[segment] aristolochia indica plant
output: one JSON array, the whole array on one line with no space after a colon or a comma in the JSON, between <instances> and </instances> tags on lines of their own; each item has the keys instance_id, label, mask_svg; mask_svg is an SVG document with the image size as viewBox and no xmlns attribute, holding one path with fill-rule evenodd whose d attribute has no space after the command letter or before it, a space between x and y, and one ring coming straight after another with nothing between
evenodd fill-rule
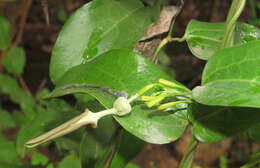
<instances>
[{"instance_id":1,"label":"aristolochia indica plant","mask_svg":"<svg viewBox=\"0 0 260 168\"><path fill-rule=\"evenodd\" d=\"M85 125L91 124L95 129L97 126L98 120L105 116L109 115L113 115L122 116L129 114L131 111L131 107L130 103L137 98L141 96L150 89L154 87L159 87L163 90L153 94L152 96L143 96L141 100L144 101L148 101L147 106L150 108L156 104L160 103L164 99L167 97L175 97L181 100L166 103L161 105L156 109L163 110L174 106L181 103L190 103L192 102L188 99L191 98L191 91L185 87L171 82L163 79L159 79L158 83L150 84L146 86L140 90L134 95L127 100L127 96L121 96L126 94L121 93L115 101L113 105L113 108L94 113L87 109L86 108L85 112L48 132L25 143L25 146L29 148L34 147L38 145L58 137L69 133ZM90 85L83 85L81 86L73 86L73 88L80 87L92 87L101 88L106 91L110 92L108 88L101 87ZM176 88L187 92L182 92L175 89ZM66 88L72 88L70 85L69 87Z\"/></svg>"},{"instance_id":2,"label":"aristolochia indica plant","mask_svg":"<svg viewBox=\"0 0 260 168\"><path fill-rule=\"evenodd\" d=\"M186 41L192 53L200 59L207 61L202 76L201 85L191 90L174 80L157 66L143 56L132 51L136 44L143 36L148 26L157 20L161 5L159 1L147 1L148 5L144 6L140 0L94 0L79 9L69 18L59 35L52 53L50 68L50 76L56 87L53 92L45 97L50 98L71 94L84 93L83 100L87 107L93 99L100 103L96 108L101 106L107 109L97 112L93 112L87 109L83 113L48 132L42 128L36 135L29 135L24 139L20 138L29 128L25 128L18 136L18 145L24 145L28 147L33 147L73 131L84 125L91 124L96 127L99 120L105 116L112 116L123 129L113 127L101 135L93 134L88 130L80 145L80 157L83 165L88 165L91 158L95 167L124 167L140 150L143 145L143 141L156 144L165 144L178 139L183 133L188 124L192 124L192 140L179 166L181 168L191 168L193 157L198 142L215 142L247 131L250 137L258 141L260 140L260 100L260 30L253 26L237 21L245 5L246 0L233 0L225 23L210 23L191 20L183 37L172 37L175 18L172 19L168 35L164 38L154 54L152 61L157 62L161 50L168 42L175 41L181 42ZM105 150L90 151L98 155L85 155L84 150L93 149L91 145L100 146L106 144ZM96 132L107 127L101 120ZM105 140L105 135L109 135L109 143L104 143L96 139ZM256 159L249 163L245 168L260 162ZM129 98L124 94L120 91L132 96ZM91 137L95 137L95 141L91 141ZM181 7L184 1L180 1Z\"/></svg>"}]
</instances>

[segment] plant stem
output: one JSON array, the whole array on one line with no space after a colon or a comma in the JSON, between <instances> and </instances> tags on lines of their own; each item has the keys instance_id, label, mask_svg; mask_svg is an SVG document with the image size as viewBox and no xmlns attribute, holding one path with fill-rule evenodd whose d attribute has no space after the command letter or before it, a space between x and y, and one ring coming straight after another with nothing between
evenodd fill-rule
<instances>
[{"instance_id":1,"label":"plant stem","mask_svg":"<svg viewBox=\"0 0 260 168\"><path fill-rule=\"evenodd\" d=\"M157 47L152 59L152 62L155 63L157 62L157 58L159 54L159 53L164 46L169 42L168 38L164 38L160 43L158 47Z\"/></svg>"},{"instance_id":2,"label":"plant stem","mask_svg":"<svg viewBox=\"0 0 260 168\"><path fill-rule=\"evenodd\" d=\"M185 153L179 165L179 168L191 168L192 166L192 164L194 156L195 150L199 143L195 137L193 135L192 138L186 152Z\"/></svg>"},{"instance_id":3,"label":"plant stem","mask_svg":"<svg viewBox=\"0 0 260 168\"><path fill-rule=\"evenodd\" d=\"M26 93L32 95L32 94L25 81L21 75L19 75L21 74L17 75L17 77L22 87L25 91Z\"/></svg>"},{"instance_id":4,"label":"plant stem","mask_svg":"<svg viewBox=\"0 0 260 168\"><path fill-rule=\"evenodd\" d=\"M173 18L171 22L171 23L167 37L169 39L172 37L173 27L175 23L176 18Z\"/></svg>"},{"instance_id":5,"label":"plant stem","mask_svg":"<svg viewBox=\"0 0 260 168\"><path fill-rule=\"evenodd\" d=\"M226 26L224 36L222 42L221 49L225 48L230 47L233 45L235 24L238 18L242 12L244 8L246 1L247 0L233 0L231 7L229 11L226 23Z\"/></svg>"},{"instance_id":6,"label":"plant stem","mask_svg":"<svg viewBox=\"0 0 260 168\"><path fill-rule=\"evenodd\" d=\"M179 41L179 39L183 39L184 38L172 38L173 26L174 28L175 21L175 17L178 15L182 8L184 4L184 0L180 0L178 3L178 5L176 5L180 8L179 12L176 15L172 20L170 25L169 30L167 37L162 40L159 45L156 49L156 50L153 56L152 61L154 63L158 62L157 61L158 56L162 48L169 42L176 41L181 42L183 41ZM184 41L186 39L182 40Z\"/></svg>"}]
</instances>

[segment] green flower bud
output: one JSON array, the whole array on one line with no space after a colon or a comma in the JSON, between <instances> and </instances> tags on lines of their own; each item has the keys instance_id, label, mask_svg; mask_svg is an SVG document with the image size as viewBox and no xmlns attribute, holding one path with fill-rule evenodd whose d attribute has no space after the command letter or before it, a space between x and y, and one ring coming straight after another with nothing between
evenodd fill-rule
<instances>
[{"instance_id":1,"label":"green flower bud","mask_svg":"<svg viewBox=\"0 0 260 168\"><path fill-rule=\"evenodd\" d=\"M114 103L113 107L116 111L116 113L114 114L121 116L125 115L129 113L130 113L131 109L131 106L127 99L128 98L123 97L119 97Z\"/></svg>"}]
</instances>

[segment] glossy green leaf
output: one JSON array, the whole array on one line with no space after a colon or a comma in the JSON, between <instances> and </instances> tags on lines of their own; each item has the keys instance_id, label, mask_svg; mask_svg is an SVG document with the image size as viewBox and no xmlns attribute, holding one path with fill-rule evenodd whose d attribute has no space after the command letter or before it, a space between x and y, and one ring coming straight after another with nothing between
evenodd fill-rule
<instances>
[{"instance_id":1,"label":"glossy green leaf","mask_svg":"<svg viewBox=\"0 0 260 168\"><path fill-rule=\"evenodd\" d=\"M16 141L16 149L19 155L24 156L25 152L25 148L24 146L25 142L42 134L72 118L78 114L80 113L78 112L62 100L53 99L53 100L46 102L45 106L47 106L46 110L38 105L37 114L34 119L29 122L20 129L17 134Z\"/></svg>"},{"instance_id":2,"label":"glossy green leaf","mask_svg":"<svg viewBox=\"0 0 260 168\"><path fill-rule=\"evenodd\" d=\"M250 128L248 131L249 136L254 140L259 142L260 140L260 123L257 123L257 124Z\"/></svg>"},{"instance_id":3,"label":"glossy green leaf","mask_svg":"<svg viewBox=\"0 0 260 168\"><path fill-rule=\"evenodd\" d=\"M59 163L58 168L81 168L81 166L79 158L76 157L78 156L71 154L73 155L69 155L67 156Z\"/></svg>"},{"instance_id":4,"label":"glossy green leaf","mask_svg":"<svg viewBox=\"0 0 260 168\"><path fill-rule=\"evenodd\" d=\"M154 20L157 11L151 8L144 7L140 0L122 0L118 1L112 0L94 0L77 10L68 20L61 31L59 35L52 54L50 68L50 75L53 82L56 83L59 78L72 67L82 64L109 50L122 48L133 49L138 40L144 35L146 29Z\"/></svg>"},{"instance_id":5,"label":"glossy green leaf","mask_svg":"<svg viewBox=\"0 0 260 168\"><path fill-rule=\"evenodd\" d=\"M0 74L0 93L7 94L13 102L19 104L22 110L25 114L27 119L30 120L35 116L35 107L33 97L29 94L28 94L21 88L19 86L16 80L13 78L7 75Z\"/></svg>"},{"instance_id":6,"label":"glossy green leaf","mask_svg":"<svg viewBox=\"0 0 260 168\"><path fill-rule=\"evenodd\" d=\"M17 47L15 47L8 51L8 52L4 59L3 64L5 68L9 73L18 74L22 74L23 72L24 67L26 60L25 52L23 48Z\"/></svg>"},{"instance_id":7,"label":"glossy green leaf","mask_svg":"<svg viewBox=\"0 0 260 168\"><path fill-rule=\"evenodd\" d=\"M148 84L157 82L160 77L172 81L172 79L163 72L155 65L139 54L125 50L114 50L103 54L92 61L73 68L66 73L57 84L57 88L50 97L64 95L70 93L79 93L77 92L87 93L98 99L106 108L111 108L115 99L109 94L97 89L89 88L80 88L64 89L64 86L68 86L74 84L88 84L107 87L115 91L122 91L127 92L130 96L134 94L143 87ZM181 110L173 114L165 111L158 111L154 109L147 109L145 104L138 103L133 105L133 109L129 115L122 117L115 117L116 120L128 131L138 137L148 142L161 144L170 142L179 138L182 134L187 124L187 120L179 116L187 110ZM174 110L183 109L182 104Z\"/></svg>"},{"instance_id":8,"label":"glossy green leaf","mask_svg":"<svg viewBox=\"0 0 260 168\"><path fill-rule=\"evenodd\" d=\"M191 52L197 57L201 59L207 60L209 58L219 49L224 33L225 23L214 23L202 22L194 20L191 20L188 25L184 36L185 37Z\"/></svg>"},{"instance_id":9,"label":"glossy green leaf","mask_svg":"<svg viewBox=\"0 0 260 168\"><path fill-rule=\"evenodd\" d=\"M225 27L225 23L214 23L202 22L194 20L191 20L188 25L184 36L192 53L197 57L204 60L208 60L211 56L215 54L217 50L219 50L224 34ZM235 41L234 43L235 45L249 42L250 41L256 40L260 38L260 31L257 27L244 23L237 23L235 29Z\"/></svg>"},{"instance_id":10,"label":"glossy green leaf","mask_svg":"<svg viewBox=\"0 0 260 168\"><path fill-rule=\"evenodd\" d=\"M2 16L0 14L0 50L2 49L6 49L10 46L11 36L11 26L8 20Z\"/></svg>"},{"instance_id":11,"label":"glossy green leaf","mask_svg":"<svg viewBox=\"0 0 260 168\"><path fill-rule=\"evenodd\" d=\"M254 41L255 40L260 39L260 29L258 27L248 24L239 22L236 24L235 33L235 44L242 44L246 43L250 41Z\"/></svg>"},{"instance_id":12,"label":"glossy green leaf","mask_svg":"<svg viewBox=\"0 0 260 168\"><path fill-rule=\"evenodd\" d=\"M8 164L12 165L14 164L19 165L20 161L18 155L16 154L15 145L13 141L8 141L1 133L0 136L0 164Z\"/></svg>"},{"instance_id":13,"label":"glossy green leaf","mask_svg":"<svg viewBox=\"0 0 260 168\"><path fill-rule=\"evenodd\" d=\"M260 110L256 108L252 108L230 107L208 106L196 103L194 103L189 106L188 115L189 119L192 123L193 127L193 134L199 141L204 142L214 142L219 141L238 134L244 131L253 126L260 121Z\"/></svg>"},{"instance_id":14,"label":"glossy green leaf","mask_svg":"<svg viewBox=\"0 0 260 168\"><path fill-rule=\"evenodd\" d=\"M126 167L126 166L132 159L136 157L136 156L142 149L144 145L144 141L141 140L134 136L123 130L122 130L119 137L116 148L115 149L115 153L113 158L109 167L110 168Z\"/></svg>"},{"instance_id":15,"label":"glossy green leaf","mask_svg":"<svg viewBox=\"0 0 260 168\"><path fill-rule=\"evenodd\" d=\"M7 128L13 127L17 126L16 125L13 119L12 118L12 117L9 112L6 111L0 108L0 130Z\"/></svg>"},{"instance_id":16,"label":"glossy green leaf","mask_svg":"<svg viewBox=\"0 0 260 168\"><path fill-rule=\"evenodd\" d=\"M260 108L260 70L259 66L260 56L260 41L256 40L239 46L236 46L219 51L209 60L203 72L202 81L202 86L199 86L193 89L193 98L198 102L202 104L211 105L227 106L248 107Z\"/></svg>"}]
</instances>

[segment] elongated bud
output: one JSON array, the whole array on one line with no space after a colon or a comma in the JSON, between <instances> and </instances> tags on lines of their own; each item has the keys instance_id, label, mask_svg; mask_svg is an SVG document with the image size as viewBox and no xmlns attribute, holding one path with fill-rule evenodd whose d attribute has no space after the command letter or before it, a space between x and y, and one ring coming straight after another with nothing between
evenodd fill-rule
<instances>
[{"instance_id":1,"label":"elongated bud","mask_svg":"<svg viewBox=\"0 0 260 168\"><path fill-rule=\"evenodd\" d=\"M182 89L190 93L192 91L187 88L183 86L173 82L163 79L159 79L158 82L159 83L164 85L167 86L174 88L177 88Z\"/></svg>"},{"instance_id":2,"label":"elongated bud","mask_svg":"<svg viewBox=\"0 0 260 168\"><path fill-rule=\"evenodd\" d=\"M86 110L86 111L80 115L70 120L59 126L40 136L30 140L27 142L25 144L26 147L31 148L39 145L43 143L51 140L69 133L85 125L90 124L94 127L97 127L97 124L98 118L95 117L95 113L93 113L87 109Z\"/></svg>"},{"instance_id":3,"label":"elongated bud","mask_svg":"<svg viewBox=\"0 0 260 168\"><path fill-rule=\"evenodd\" d=\"M192 103L192 102L188 100L184 100L182 101L178 101L166 103L161 105L157 107L158 110L162 110L172 107L176 106L177 104L184 103Z\"/></svg>"}]
</instances>

